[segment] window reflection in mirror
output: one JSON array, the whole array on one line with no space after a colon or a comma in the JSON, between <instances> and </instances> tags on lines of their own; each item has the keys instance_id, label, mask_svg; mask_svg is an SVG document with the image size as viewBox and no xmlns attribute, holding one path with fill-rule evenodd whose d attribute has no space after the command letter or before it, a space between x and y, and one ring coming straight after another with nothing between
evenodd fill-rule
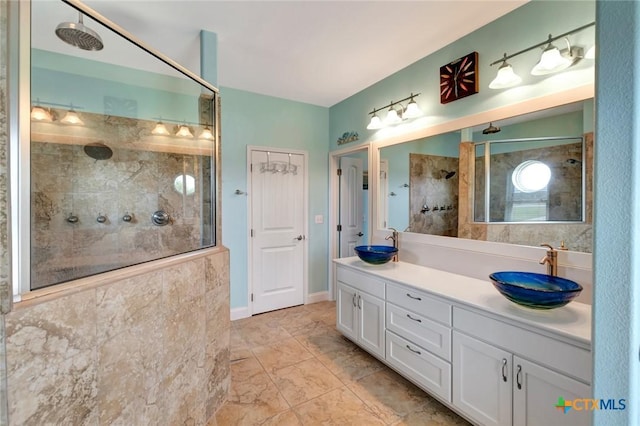
<instances>
[{"instance_id":1,"label":"window reflection in mirror","mask_svg":"<svg viewBox=\"0 0 640 426\"><path fill-rule=\"evenodd\" d=\"M515 117L492 121L493 126L502 128L498 133L486 134L482 132L490 123L482 123L475 127L380 148L379 201L377 207L379 228L393 227L402 231L454 236L453 232L445 233L427 223L427 218L441 218L454 212L457 220L457 237L537 246L541 240L566 240L571 250L591 252L592 218L591 195L593 140L593 98L583 101ZM430 156L435 163L442 157L449 157L458 162L455 178L457 189L450 204L439 199L433 184L447 182L445 171L451 172L453 166L432 164L412 167L412 157ZM549 167L549 182L537 189L525 180L532 167L528 160L539 161ZM552 162L543 155L523 155L528 151L541 149L547 152L547 157L554 157L553 151L558 150L564 153ZM498 140L539 139L528 144L497 143ZM501 155L513 157L506 161L499 161ZM491 151L481 142L492 142ZM429 176L432 180L419 180L418 176ZM524 162L514 179L514 171ZM508 168L494 163L508 164ZM438 216L433 215L436 205ZM491 207L493 201L499 208Z\"/></svg>"}]
</instances>

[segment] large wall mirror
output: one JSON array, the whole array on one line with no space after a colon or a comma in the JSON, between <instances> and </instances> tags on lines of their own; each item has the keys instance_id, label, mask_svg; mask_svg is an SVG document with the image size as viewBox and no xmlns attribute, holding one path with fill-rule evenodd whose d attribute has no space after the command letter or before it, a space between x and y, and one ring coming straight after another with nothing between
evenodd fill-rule
<instances>
[{"instance_id":1,"label":"large wall mirror","mask_svg":"<svg viewBox=\"0 0 640 426\"><path fill-rule=\"evenodd\" d=\"M379 202L377 208L379 228L393 228L407 232L539 246L541 241L551 241L558 245L563 241L571 251L592 252L592 203L593 100L589 99L469 128L380 148Z\"/></svg>"}]
</instances>

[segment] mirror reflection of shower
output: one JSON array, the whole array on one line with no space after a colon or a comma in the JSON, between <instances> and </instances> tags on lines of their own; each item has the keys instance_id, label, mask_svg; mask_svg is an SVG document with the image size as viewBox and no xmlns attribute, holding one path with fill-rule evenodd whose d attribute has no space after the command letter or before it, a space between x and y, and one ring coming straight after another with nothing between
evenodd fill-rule
<instances>
[{"instance_id":1,"label":"mirror reflection of shower","mask_svg":"<svg viewBox=\"0 0 640 426\"><path fill-rule=\"evenodd\" d=\"M89 51L97 51L102 50L104 46L100 35L95 31L84 25L83 20L83 16L81 12L79 12L79 19L77 23L73 22L63 22L58 25L55 30L56 35L64 42L78 48Z\"/></svg>"}]
</instances>

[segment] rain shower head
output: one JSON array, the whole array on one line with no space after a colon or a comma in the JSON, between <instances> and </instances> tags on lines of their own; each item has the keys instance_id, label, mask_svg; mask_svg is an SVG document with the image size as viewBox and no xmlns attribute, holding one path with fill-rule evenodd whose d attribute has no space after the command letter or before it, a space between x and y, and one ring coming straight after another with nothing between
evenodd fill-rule
<instances>
[{"instance_id":1,"label":"rain shower head","mask_svg":"<svg viewBox=\"0 0 640 426\"><path fill-rule=\"evenodd\" d=\"M113 154L112 149L105 145L99 142L91 143L84 146L84 152L90 157L96 160L106 160L111 158Z\"/></svg>"},{"instance_id":2,"label":"rain shower head","mask_svg":"<svg viewBox=\"0 0 640 426\"><path fill-rule=\"evenodd\" d=\"M84 50L93 51L102 50L104 46L101 38L98 33L87 27L83 23L83 17L82 13L79 13L79 23L69 22L63 22L58 25L55 30L56 35L63 41L71 45Z\"/></svg>"},{"instance_id":3,"label":"rain shower head","mask_svg":"<svg viewBox=\"0 0 640 426\"><path fill-rule=\"evenodd\" d=\"M482 130L482 133L486 135L487 134L492 134L497 133L501 131L501 128L494 126L490 121L490 125L486 128Z\"/></svg>"},{"instance_id":4,"label":"rain shower head","mask_svg":"<svg viewBox=\"0 0 640 426\"><path fill-rule=\"evenodd\" d=\"M447 180L450 179L456 175L456 171L450 171L442 169L441 172L442 176Z\"/></svg>"}]
</instances>

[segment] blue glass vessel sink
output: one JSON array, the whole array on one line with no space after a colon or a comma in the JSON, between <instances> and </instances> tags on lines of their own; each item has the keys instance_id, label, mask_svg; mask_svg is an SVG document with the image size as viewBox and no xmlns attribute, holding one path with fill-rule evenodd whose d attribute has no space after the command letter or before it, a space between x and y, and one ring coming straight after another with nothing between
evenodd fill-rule
<instances>
[{"instance_id":1,"label":"blue glass vessel sink","mask_svg":"<svg viewBox=\"0 0 640 426\"><path fill-rule=\"evenodd\" d=\"M372 264L383 264L389 262L398 251L396 247L381 245L371 245L369 246L356 246L354 249L359 258L365 262Z\"/></svg>"},{"instance_id":2,"label":"blue glass vessel sink","mask_svg":"<svg viewBox=\"0 0 640 426\"><path fill-rule=\"evenodd\" d=\"M578 296L583 289L581 285L573 281L564 278L543 274L526 272L506 271L489 274L489 276L495 288L504 296L508 299L518 304L536 309L550 309L564 306Z\"/></svg>"}]
</instances>

